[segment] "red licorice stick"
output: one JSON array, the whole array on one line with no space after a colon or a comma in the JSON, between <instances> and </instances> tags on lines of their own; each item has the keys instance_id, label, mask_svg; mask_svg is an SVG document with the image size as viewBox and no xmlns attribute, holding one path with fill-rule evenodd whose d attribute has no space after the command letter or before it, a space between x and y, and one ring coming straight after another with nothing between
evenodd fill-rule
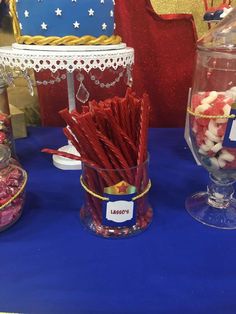
<instances>
[{"instance_id":1,"label":"red licorice stick","mask_svg":"<svg viewBox=\"0 0 236 314\"><path fill-rule=\"evenodd\" d=\"M135 165L135 159L132 153L132 150L128 149L126 142L125 140L124 142L124 138L127 138L127 136L124 132L119 126L115 120L110 109L105 109L102 113L101 111L97 112L96 118L100 118L100 120L103 120L107 125L107 129L110 131L102 132L101 128L99 128L99 131L104 134L107 134L107 138L115 144L120 150L124 156L128 163L129 167L131 167ZM136 150L135 146L133 144L133 148Z\"/></svg>"},{"instance_id":2,"label":"red licorice stick","mask_svg":"<svg viewBox=\"0 0 236 314\"><path fill-rule=\"evenodd\" d=\"M75 155L73 154L68 153L56 150L50 149L44 148L46 149L42 149L41 152L51 154L57 155L62 157L67 158L74 160L78 160L83 162L87 164L92 167L96 167L99 165L97 165L91 161Z\"/></svg>"},{"instance_id":3,"label":"red licorice stick","mask_svg":"<svg viewBox=\"0 0 236 314\"><path fill-rule=\"evenodd\" d=\"M91 114L88 114L88 113L80 117L80 124L82 129L85 133L85 135L88 141L95 151L101 161L102 166L101 167L101 168L110 169L112 167L102 146L100 143L96 133L96 128L91 117Z\"/></svg>"},{"instance_id":4,"label":"red licorice stick","mask_svg":"<svg viewBox=\"0 0 236 314\"><path fill-rule=\"evenodd\" d=\"M116 159L110 150L107 150L107 153L109 158L111 162L114 170L116 169L120 169L120 165L118 161ZM119 170L116 171L118 178L117 182L114 183L117 183L122 180L123 180L123 179L118 172ZM111 171L113 171L112 169Z\"/></svg>"},{"instance_id":5,"label":"red licorice stick","mask_svg":"<svg viewBox=\"0 0 236 314\"><path fill-rule=\"evenodd\" d=\"M98 136L99 138L106 146L110 151L116 157L120 164L120 168L128 169L129 167L128 163L127 162L118 148L104 135L101 132L97 131Z\"/></svg>"},{"instance_id":6,"label":"red licorice stick","mask_svg":"<svg viewBox=\"0 0 236 314\"><path fill-rule=\"evenodd\" d=\"M88 154L88 150L85 150L89 147L85 146L87 148L83 149L81 143L81 139L83 143L84 141L80 136L80 142L77 141L76 145L77 145L79 150L78 150L81 155L81 158L85 164L86 164L93 167L100 168L100 165L97 164L91 161L91 159L95 159L93 155L92 156L90 154L90 157L89 156L90 153L90 151ZM74 137L68 129L69 128L64 128L64 132L67 137L72 143L74 146ZM102 173L103 179L108 183L110 182L109 177L104 173ZM84 158L87 156L87 158L89 157L89 158L89 159Z\"/></svg>"},{"instance_id":7,"label":"red licorice stick","mask_svg":"<svg viewBox=\"0 0 236 314\"><path fill-rule=\"evenodd\" d=\"M131 177L131 173L130 168L127 162L121 153L119 149L105 136L100 132L98 130L97 133L99 137L107 147L108 148L109 148L111 153L113 153L114 157L118 160L120 164L120 168L127 170L128 178L130 182L132 181ZM113 177L114 181L117 182L117 179ZM113 175L115 176L115 172Z\"/></svg>"},{"instance_id":8,"label":"red licorice stick","mask_svg":"<svg viewBox=\"0 0 236 314\"><path fill-rule=\"evenodd\" d=\"M141 118L141 100L134 100L135 112L135 121L139 121L138 123L140 124ZM139 145L140 127L139 125L138 129L137 127L134 127L135 131L134 138L135 136L135 142L137 146ZM135 126L135 123L134 124Z\"/></svg>"},{"instance_id":9,"label":"red licorice stick","mask_svg":"<svg viewBox=\"0 0 236 314\"><path fill-rule=\"evenodd\" d=\"M141 166L146 159L147 157L147 136L148 132L149 114L149 99L147 95L145 94L141 103L141 116L140 125L139 144L138 155L137 166L139 167L137 171L136 184L137 188L140 189L140 185L142 173L142 168Z\"/></svg>"},{"instance_id":10,"label":"red licorice stick","mask_svg":"<svg viewBox=\"0 0 236 314\"><path fill-rule=\"evenodd\" d=\"M130 108L130 118L131 132L131 136L133 140L134 143L137 144L137 124L138 119L139 121L140 114L139 110L140 104L140 102L136 99L130 93L128 96L128 100Z\"/></svg>"},{"instance_id":11,"label":"red licorice stick","mask_svg":"<svg viewBox=\"0 0 236 314\"><path fill-rule=\"evenodd\" d=\"M94 155L89 152L91 151L84 152L84 148L83 146L87 144L85 143L82 137L80 137L80 141L79 143L77 139L78 137L74 135L70 129L70 128L67 127L63 129L64 131L64 133L68 139L74 146L83 158L89 160L94 160L93 156Z\"/></svg>"},{"instance_id":12,"label":"red licorice stick","mask_svg":"<svg viewBox=\"0 0 236 314\"><path fill-rule=\"evenodd\" d=\"M82 158L73 154L68 153L52 149L50 149L44 148L46 149L42 149L41 152L46 153L53 154L64 157L64 158L68 158L70 159L82 161Z\"/></svg>"},{"instance_id":13,"label":"red licorice stick","mask_svg":"<svg viewBox=\"0 0 236 314\"><path fill-rule=\"evenodd\" d=\"M98 184L99 182L100 181L96 180L97 175L94 170L90 168L86 168L85 181L87 185L90 189L91 190L96 193L103 193L103 191L102 187ZM91 200L93 203L95 207L98 219L99 219L100 221L102 212L101 214L100 200L90 195Z\"/></svg>"},{"instance_id":14,"label":"red licorice stick","mask_svg":"<svg viewBox=\"0 0 236 314\"><path fill-rule=\"evenodd\" d=\"M86 113L89 112L89 107L87 106L82 106L82 113Z\"/></svg>"},{"instance_id":15,"label":"red licorice stick","mask_svg":"<svg viewBox=\"0 0 236 314\"><path fill-rule=\"evenodd\" d=\"M75 137L69 128L63 128L63 131L65 135L66 135L68 139L80 154L81 156L83 152L82 151L81 146L78 141L77 141Z\"/></svg>"},{"instance_id":16,"label":"red licorice stick","mask_svg":"<svg viewBox=\"0 0 236 314\"><path fill-rule=\"evenodd\" d=\"M135 184L138 190L141 191L143 187L146 183L147 179L146 169L143 165L147 157L147 135L149 115L149 100L147 95L144 95L142 99L137 98L130 88L128 89L124 98L115 97L107 100L98 102L94 101L90 101L87 106L83 106L81 114L76 111L70 112L66 109L59 112L69 127L64 129L64 133L71 142L81 154L81 160L88 165L92 165L98 168L97 172L100 173L99 184L97 178L93 175L93 171L88 171L88 185L98 189L102 194L101 185L110 186L124 180L131 184ZM138 167L136 175L132 173L130 167ZM110 169L106 172L100 169ZM121 169L123 170L111 171L113 169Z\"/></svg>"},{"instance_id":17,"label":"red licorice stick","mask_svg":"<svg viewBox=\"0 0 236 314\"><path fill-rule=\"evenodd\" d=\"M84 148L85 150L90 148L92 143L95 153L93 157L93 158L100 157L99 162L100 167L99 168L107 169L111 169L112 167L103 148L103 147L100 142L96 136L96 130L95 128L92 132L91 130L92 124L91 120L89 125L87 125L87 122L85 122L86 117L83 117L83 120L80 120L81 123L80 123L82 131L83 131L85 136L84 140L87 141L87 146ZM104 179L108 185L112 185L113 183L113 178L110 178L109 174L108 172L104 178Z\"/></svg>"},{"instance_id":18,"label":"red licorice stick","mask_svg":"<svg viewBox=\"0 0 236 314\"><path fill-rule=\"evenodd\" d=\"M137 153L137 148L134 143L133 138L128 136L127 134L116 121L112 112L109 112L108 115L109 122L110 120L112 124L116 130L116 132L120 133L120 134L123 138L124 141L130 146L134 153ZM136 159L137 161L137 158Z\"/></svg>"},{"instance_id":19,"label":"red licorice stick","mask_svg":"<svg viewBox=\"0 0 236 314\"><path fill-rule=\"evenodd\" d=\"M143 100L141 103L141 112L140 127L139 142L138 155L138 159L137 164L138 166L144 162L146 158L147 148L147 136L148 132L149 112L149 100L147 95L146 94L143 96Z\"/></svg>"},{"instance_id":20,"label":"red licorice stick","mask_svg":"<svg viewBox=\"0 0 236 314\"><path fill-rule=\"evenodd\" d=\"M124 140L127 144L133 151L133 152L135 155L135 160L137 160L137 156L136 158L137 153L138 149L137 151L137 146L135 146L134 142L132 140L119 126L120 125L116 125L117 129L117 132L121 132L120 133L122 136Z\"/></svg>"},{"instance_id":21,"label":"red licorice stick","mask_svg":"<svg viewBox=\"0 0 236 314\"><path fill-rule=\"evenodd\" d=\"M90 155L88 156L93 156L94 160L96 157L96 162L98 163L100 168L110 168L111 166L105 154L100 145L98 140L96 139L91 131L92 125L92 120L90 120L90 124L88 125L87 126L86 116L90 116L92 114L90 113L82 114L82 115L71 113L70 114L68 110L64 110L60 112L62 116L70 127L73 133L78 139L78 141L82 143L80 144L86 143L84 147L85 151ZM77 120L77 124L76 121L72 118L76 116Z\"/></svg>"},{"instance_id":22,"label":"red licorice stick","mask_svg":"<svg viewBox=\"0 0 236 314\"><path fill-rule=\"evenodd\" d=\"M120 98L116 97L114 97L113 102L113 107L117 109L115 109L116 111L116 115L115 115L117 122L121 127L121 128L125 130L124 120L123 117L122 113L120 109L120 105L119 104Z\"/></svg>"},{"instance_id":23,"label":"red licorice stick","mask_svg":"<svg viewBox=\"0 0 236 314\"><path fill-rule=\"evenodd\" d=\"M121 100L121 108L124 113L124 117L125 121L126 132L128 136L132 136L131 133L130 115L129 103L127 98L125 98Z\"/></svg>"},{"instance_id":24,"label":"red licorice stick","mask_svg":"<svg viewBox=\"0 0 236 314\"><path fill-rule=\"evenodd\" d=\"M65 127L64 129L63 127L63 132L64 134L73 145L80 154L82 154L81 150L82 150L80 143L78 142L76 136L74 135L69 127Z\"/></svg>"},{"instance_id":25,"label":"red licorice stick","mask_svg":"<svg viewBox=\"0 0 236 314\"><path fill-rule=\"evenodd\" d=\"M115 121L116 119L117 124L121 126L119 122L119 117L118 108L117 104L113 101L111 101L110 107L112 111Z\"/></svg>"},{"instance_id":26,"label":"red licorice stick","mask_svg":"<svg viewBox=\"0 0 236 314\"><path fill-rule=\"evenodd\" d=\"M109 121L107 119L107 114L110 109L107 109L101 110L101 108L97 108L95 112L94 113L93 117L98 130L102 132L104 134L110 139L116 141L114 140L117 140L112 138L113 134L113 126L111 126Z\"/></svg>"},{"instance_id":27,"label":"red licorice stick","mask_svg":"<svg viewBox=\"0 0 236 314\"><path fill-rule=\"evenodd\" d=\"M127 161L129 165L129 167L131 167L135 166L135 163L137 159L135 155L133 153L133 149L130 150L130 147L127 147L127 141L123 139L127 138L126 139L129 137L126 134L119 126L116 122L113 116L111 110L107 111L107 121L110 125L110 129L114 130L113 131L113 137L114 141L112 141L117 143L117 145L123 153L124 157ZM131 147L134 148L134 145Z\"/></svg>"}]
</instances>

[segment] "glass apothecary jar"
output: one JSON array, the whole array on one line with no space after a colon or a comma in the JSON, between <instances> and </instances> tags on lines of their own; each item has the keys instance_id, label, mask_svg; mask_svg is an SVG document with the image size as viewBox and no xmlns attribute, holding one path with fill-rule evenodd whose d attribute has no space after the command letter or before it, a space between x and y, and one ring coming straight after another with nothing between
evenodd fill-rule
<instances>
[{"instance_id":1,"label":"glass apothecary jar","mask_svg":"<svg viewBox=\"0 0 236 314\"><path fill-rule=\"evenodd\" d=\"M0 232L8 228L16 222L20 217L22 213L24 203L25 195L25 188L27 180L27 174L25 170L11 157L11 151L7 145L0 144Z\"/></svg>"},{"instance_id":2,"label":"glass apothecary jar","mask_svg":"<svg viewBox=\"0 0 236 314\"><path fill-rule=\"evenodd\" d=\"M196 65L192 88L192 92L188 111L190 115L190 136L194 151L200 163L209 172L211 181L206 192L197 193L186 200L186 207L189 213L196 219L204 224L219 228L228 229L232 229L236 228L236 202L233 196L234 192L233 185L236 179L236 22L236 7L224 20L202 38L198 41Z\"/></svg>"}]
</instances>

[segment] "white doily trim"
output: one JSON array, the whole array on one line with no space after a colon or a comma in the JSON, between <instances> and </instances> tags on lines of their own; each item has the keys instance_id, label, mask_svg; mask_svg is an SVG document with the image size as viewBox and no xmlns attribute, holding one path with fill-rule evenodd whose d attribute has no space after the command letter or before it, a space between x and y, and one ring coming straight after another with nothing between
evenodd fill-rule
<instances>
[{"instance_id":1,"label":"white doily trim","mask_svg":"<svg viewBox=\"0 0 236 314\"><path fill-rule=\"evenodd\" d=\"M125 67L134 65L134 48L126 48L110 50L99 50L99 46L95 51L85 51L81 50L65 51L60 50L56 51L54 46L53 50L35 50L15 49L11 47L0 47L0 65L4 67L19 68L22 70L32 69L37 72L48 69L54 73L58 70L66 70L71 73L76 70L84 70L88 73L93 69L99 69L103 71L108 68L112 68L115 70L119 67Z\"/></svg>"},{"instance_id":2,"label":"white doily trim","mask_svg":"<svg viewBox=\"0 0 236 314\"><path fill-rule=\"evenodd\" d=\"M125 43L123 43L115 45L101 45L97 46L91 45L69 46L59 46L39 45L30 45L14 43L12 45L13 50L14 49L26 50L35 51L48 51L52 52L53 51L57 52L74 51L78 52L85 51L93 51L110 50L114 50L123 49L127 47Z\"/></svg>"}]
</instances>

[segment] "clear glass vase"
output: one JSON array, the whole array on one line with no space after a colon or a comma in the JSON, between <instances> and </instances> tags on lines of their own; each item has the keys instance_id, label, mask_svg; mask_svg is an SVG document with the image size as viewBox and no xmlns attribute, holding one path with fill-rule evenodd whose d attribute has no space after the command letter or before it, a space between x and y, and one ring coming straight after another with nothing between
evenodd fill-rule
<instances>
[{"instance_id":1,"label":"clear glass vase","mask_svg":"<svg viewBox=\"0 0 236 314\"><path fill-rule=\"evenodd\" d=\"M0 232L8 228L14 224L21 216L23 208L25 197L25 187L27 180L27 175L24 169L11 157L11 153L9 147L0 143Z\"/></svg>"},{"instance_id":2,"label":"clear glass vase","mask_svg":"<svg viewBox=\"0 0 236 314\"><path fill-rule=\"evenodd\" d=\"M192 217L204 224L214 227L224 229L236 229L236 202L234 198L234 189L233 185L236 179L236 87L236 8L229 15L211 31L198 42L198 46L195 72L192 89L188 110L189 114L189 128L191 141L195 155L202 166L206 168L210 175L210 182L206 191L197 193L190 197L186 201L186 208Z\"/></svg>"},{"instance_id":3,"label":"clear glass vase","mask_svg":"<svg viewBox=\"0 0 236 314\"><path fill-rule=\"evenodd\" d=\"M153 212L148 201L148 192L151 186L148 173L148 160L140 166L126 169L117 169L113 170L94 168L84 164L82 170L81 183L85 191L85 198L83 206L80 211L80 218L84 226L92 232L97 235L108 238L115 238L131 236L143 231L148 227L152 220Z\"/></svg>"}]
</instances>

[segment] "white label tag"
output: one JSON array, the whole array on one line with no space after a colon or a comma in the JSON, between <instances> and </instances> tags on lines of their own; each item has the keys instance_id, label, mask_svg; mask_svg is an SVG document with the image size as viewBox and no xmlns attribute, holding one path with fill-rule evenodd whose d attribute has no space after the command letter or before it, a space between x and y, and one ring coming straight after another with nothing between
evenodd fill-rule
<instances>
[{"instance_id":1,"label":"white label tag","mask_svg":"<svg viewBox=\"0 0 236 314\"><path fill-rule=\"evenodd\" d=\"M229 137L231 141L236 141L236 120L234 120L232 124Z\"/></svg>"},{"instance_id":2,"label":"white label tag","mask_svg":"<svg viewBox=\"0 0 236 314\"><path fill-rule=\"evenodd\" d=\"M119 223L125 222L132 219L133 218L134 208L134 202L132 201L116 201L114 202L109 202L107 203L106 214L106 219L112 221Z\"/></svg>"}]
</instances>

